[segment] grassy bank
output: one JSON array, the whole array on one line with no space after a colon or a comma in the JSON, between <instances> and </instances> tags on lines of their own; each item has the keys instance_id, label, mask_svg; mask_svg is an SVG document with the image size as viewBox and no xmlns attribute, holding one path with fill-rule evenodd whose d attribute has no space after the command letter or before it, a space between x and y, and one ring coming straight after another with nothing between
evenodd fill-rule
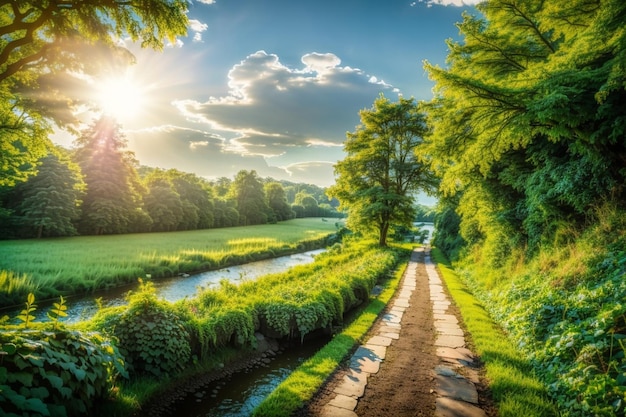
<instances>
[{"instance_id":1,"label":"grassy bank","mask_svg":"<svg viewBox=\"0 0 626 417\"><path fill-rule=\"evenodd\" d=\"M516 347L514 343L493 320L451 267L444 255L439 250L433 249L432 254L444 281L455 303L459 308L465 324L475 345L477 353L485 365L487 379L501 417L541 417L558 416L556 409L548 397L546 388L534 373L531 364Z\"/></svg>"},{"instance_id":2,"label":"grassy bank","mask_svg":"<svg viewBox=\"0 0 626 417\"><path fill-rule=\"evenodd\" d=\"M624 211L613 211L581 233L570 229L559 230L560 239L545 243L531 258L522 250L510 254L500 261L501 268L492 267L486 254L477 246L454 266L472 292L477 295L490 314L507 332L512 341L520 350L519 358L527 358L557 407L561 416L573 417L600 416L612 417L626 414L626 224Z\"/></svg>"},{"instance_id":3,"label":"grassy bank","mask_svg":"<svg viewBox=\"0 0 626 417\"><path fill-rule=\"evenodd\" d=\"M139 277L150 275L154 278L174 276L180 273L215 269L323 246L325 238L336 231L335 222L314 218L285 221L275 224L180 232L77 237L33 240L0 241L0 307L22 303L28 293L33 292L38 300L64 295L89 292L99 289L109 288L135 281Z\"/></svg>"},{"instance_id":4,"label":"grassy bank","mask_svg":"<svg viewBox=\"0 0 626 417\"><path fill-rule=\"evenodd\" d=\"M407 246L404 256L394 274L383 283L385 290L377 297L371 299L362 312L353 322L315 355L300 366L263 401L255 410L254 416L290 416L311 399L324 382L335 370L352 349L367 333L394 293L406 268L406 262L410 254L410 250Z\"/></svg>"}]
</instances>

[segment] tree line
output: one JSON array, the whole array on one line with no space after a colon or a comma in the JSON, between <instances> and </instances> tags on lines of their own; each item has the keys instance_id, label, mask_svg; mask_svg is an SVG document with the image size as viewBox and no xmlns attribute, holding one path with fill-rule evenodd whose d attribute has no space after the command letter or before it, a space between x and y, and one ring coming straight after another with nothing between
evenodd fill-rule
<instances>
[{"instance_id":1,"label":"tree line","mask_svg":"<svg viewBox=\"0 0 626 417\"><path fill-rule=\"evenodd\" d=\"M301 217L337 217L337 202L327 198L323 188L309 184L300 184L259 177L255 171L239 171L233 179L223 177L213 181L173 169L166 170L138 165L132 153L126 149L126 142L120 128L112 118L102 117L89 126L78 138L72 151L57 147L38 161L27 179L14 185L0 187L0 235L4 238L19 238L166 231L189 230L271 223Z\"/></svg>"}]
</instances>

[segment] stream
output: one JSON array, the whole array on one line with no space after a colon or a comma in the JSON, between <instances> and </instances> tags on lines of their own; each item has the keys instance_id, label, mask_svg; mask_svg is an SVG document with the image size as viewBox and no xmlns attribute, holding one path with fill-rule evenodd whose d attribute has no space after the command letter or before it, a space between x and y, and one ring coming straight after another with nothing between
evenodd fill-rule
<instances>
[{"instance_id":1,"label":"stream","mask_svg":"<svg viewBox=\"0 0 626 417\"><path fill-rule=\"evenodd\" d=\"M219 285L220 280L225 279L236 283L246 280L253 280L268 274L283 272L295 266L313 262L314 256L325 251L326 249L314 250L220 269L194 274L184 277L176 277L153 280L157 296L171 302L196 295L199 287L208 288L215 285ZM66 323L72 323L90 318L97 312L98 306L95 300L100 298L102 307L119 306L127 303L126 296L129 291L135 291L138 287L138 283L104 291L97 292L84 296L66 297L67 317L62 321ZM50 308L41 306L35 313L36 321L48 321L46 314ZM12 319L17 316L23 307L14 311L4 312L0 315L8 314Z\"/></svg>"},{"instance_id":2,"label":"stream","mask_svg":"<svg viewBox=\"0 0 626 417\"><path fill-rule=\"evenodd\" d=\"M280 350L275 356L269 355L262 359L255 365L235 373L225 378L206 384L199 388L185 394L169 407L167 412L161 413L159 417L249 417L257 406L303 362L312 356L328 342L329 338L325 337L316 337L305 340L302 346L299 341L290 346Z\"/></svg>"}]
</instances>

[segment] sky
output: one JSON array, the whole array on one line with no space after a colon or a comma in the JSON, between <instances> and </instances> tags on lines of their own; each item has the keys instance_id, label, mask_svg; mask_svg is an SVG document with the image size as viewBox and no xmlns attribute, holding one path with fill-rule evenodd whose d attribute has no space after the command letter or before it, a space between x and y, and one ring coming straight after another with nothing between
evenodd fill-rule
<instances>
[{"instance_id":1,"label":"sky","mask_svg":"<svg viewBox=\"0 0 626 417\"><path fill-rule=\"evenodd\" d=\"M193 0L189 9L190 28L187 36L169 45L161 52L140 49L136 45L126 44L136 57L136 64L116 76L117 87L108 83L102 93L115 109L131 150L142 165L192 172L204 178L233 177L240 170L255 170L259 176L315 184L324 188L334 183L333 164L344 158L343 145L347 132L354 132L359 122L359 110L370 108L381 93L394 102L400 96L422 100L431 99L433 85L423 68L423 61L444 66L447 53L446 39L458 39L457 22L461 21L463 10L475 14L474 0L313 0ZM71 139L59 134L54 140L63 145L71 144ZM118 92L121 79L126 82Z\"/></svg>"}]
</instances>

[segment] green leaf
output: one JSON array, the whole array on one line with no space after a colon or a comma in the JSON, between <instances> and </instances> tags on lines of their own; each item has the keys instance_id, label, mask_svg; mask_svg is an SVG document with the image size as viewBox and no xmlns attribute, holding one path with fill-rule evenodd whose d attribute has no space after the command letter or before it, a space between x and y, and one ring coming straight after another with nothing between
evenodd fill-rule
<instances>
[{"instance_id":1,"label":"green leaf","mask_svg":"<svg viewBox=\"0 0 626 417\"><path fill-rule=\"evenodd\" d=\"M46 378L50 383L53 387L59 391L63 388L63 379L60 377L56 375L49 373L46 376Z\"/></svg>"},{"instance_id":2,"label":"green leaf","mask_svg":"<svg viewBox=\"0 0 626 417\"><path fill-rule=\"evenodd\" d=\"M18 382L23 386L27 387L31 387L32 386L33 378L33 374L24 372L13 372L8 375L8 381L11 382Z\"/></svg>"},{"instance_id":3,"label":"green leaf","mask_svg":"<svg viewBox=\"0 0 626 417\"><path fill-rule=\"evenodd\" d=\"M13 343L7 343L2 345L2 351L7 353L9 355L14 355L17 350L17 348L15 344Z\"/></svg>"},{"instance_id":4,"label":"green leaf","mask_svg":"<svg viewBox=\"0 0 626 417\"><path fill-rule=\"evenodd\" d=\"M51 416L47 406L38 398L28 398L24 403L24 409L36 412L44 416Z\"/></svg>"}]
</instances>

